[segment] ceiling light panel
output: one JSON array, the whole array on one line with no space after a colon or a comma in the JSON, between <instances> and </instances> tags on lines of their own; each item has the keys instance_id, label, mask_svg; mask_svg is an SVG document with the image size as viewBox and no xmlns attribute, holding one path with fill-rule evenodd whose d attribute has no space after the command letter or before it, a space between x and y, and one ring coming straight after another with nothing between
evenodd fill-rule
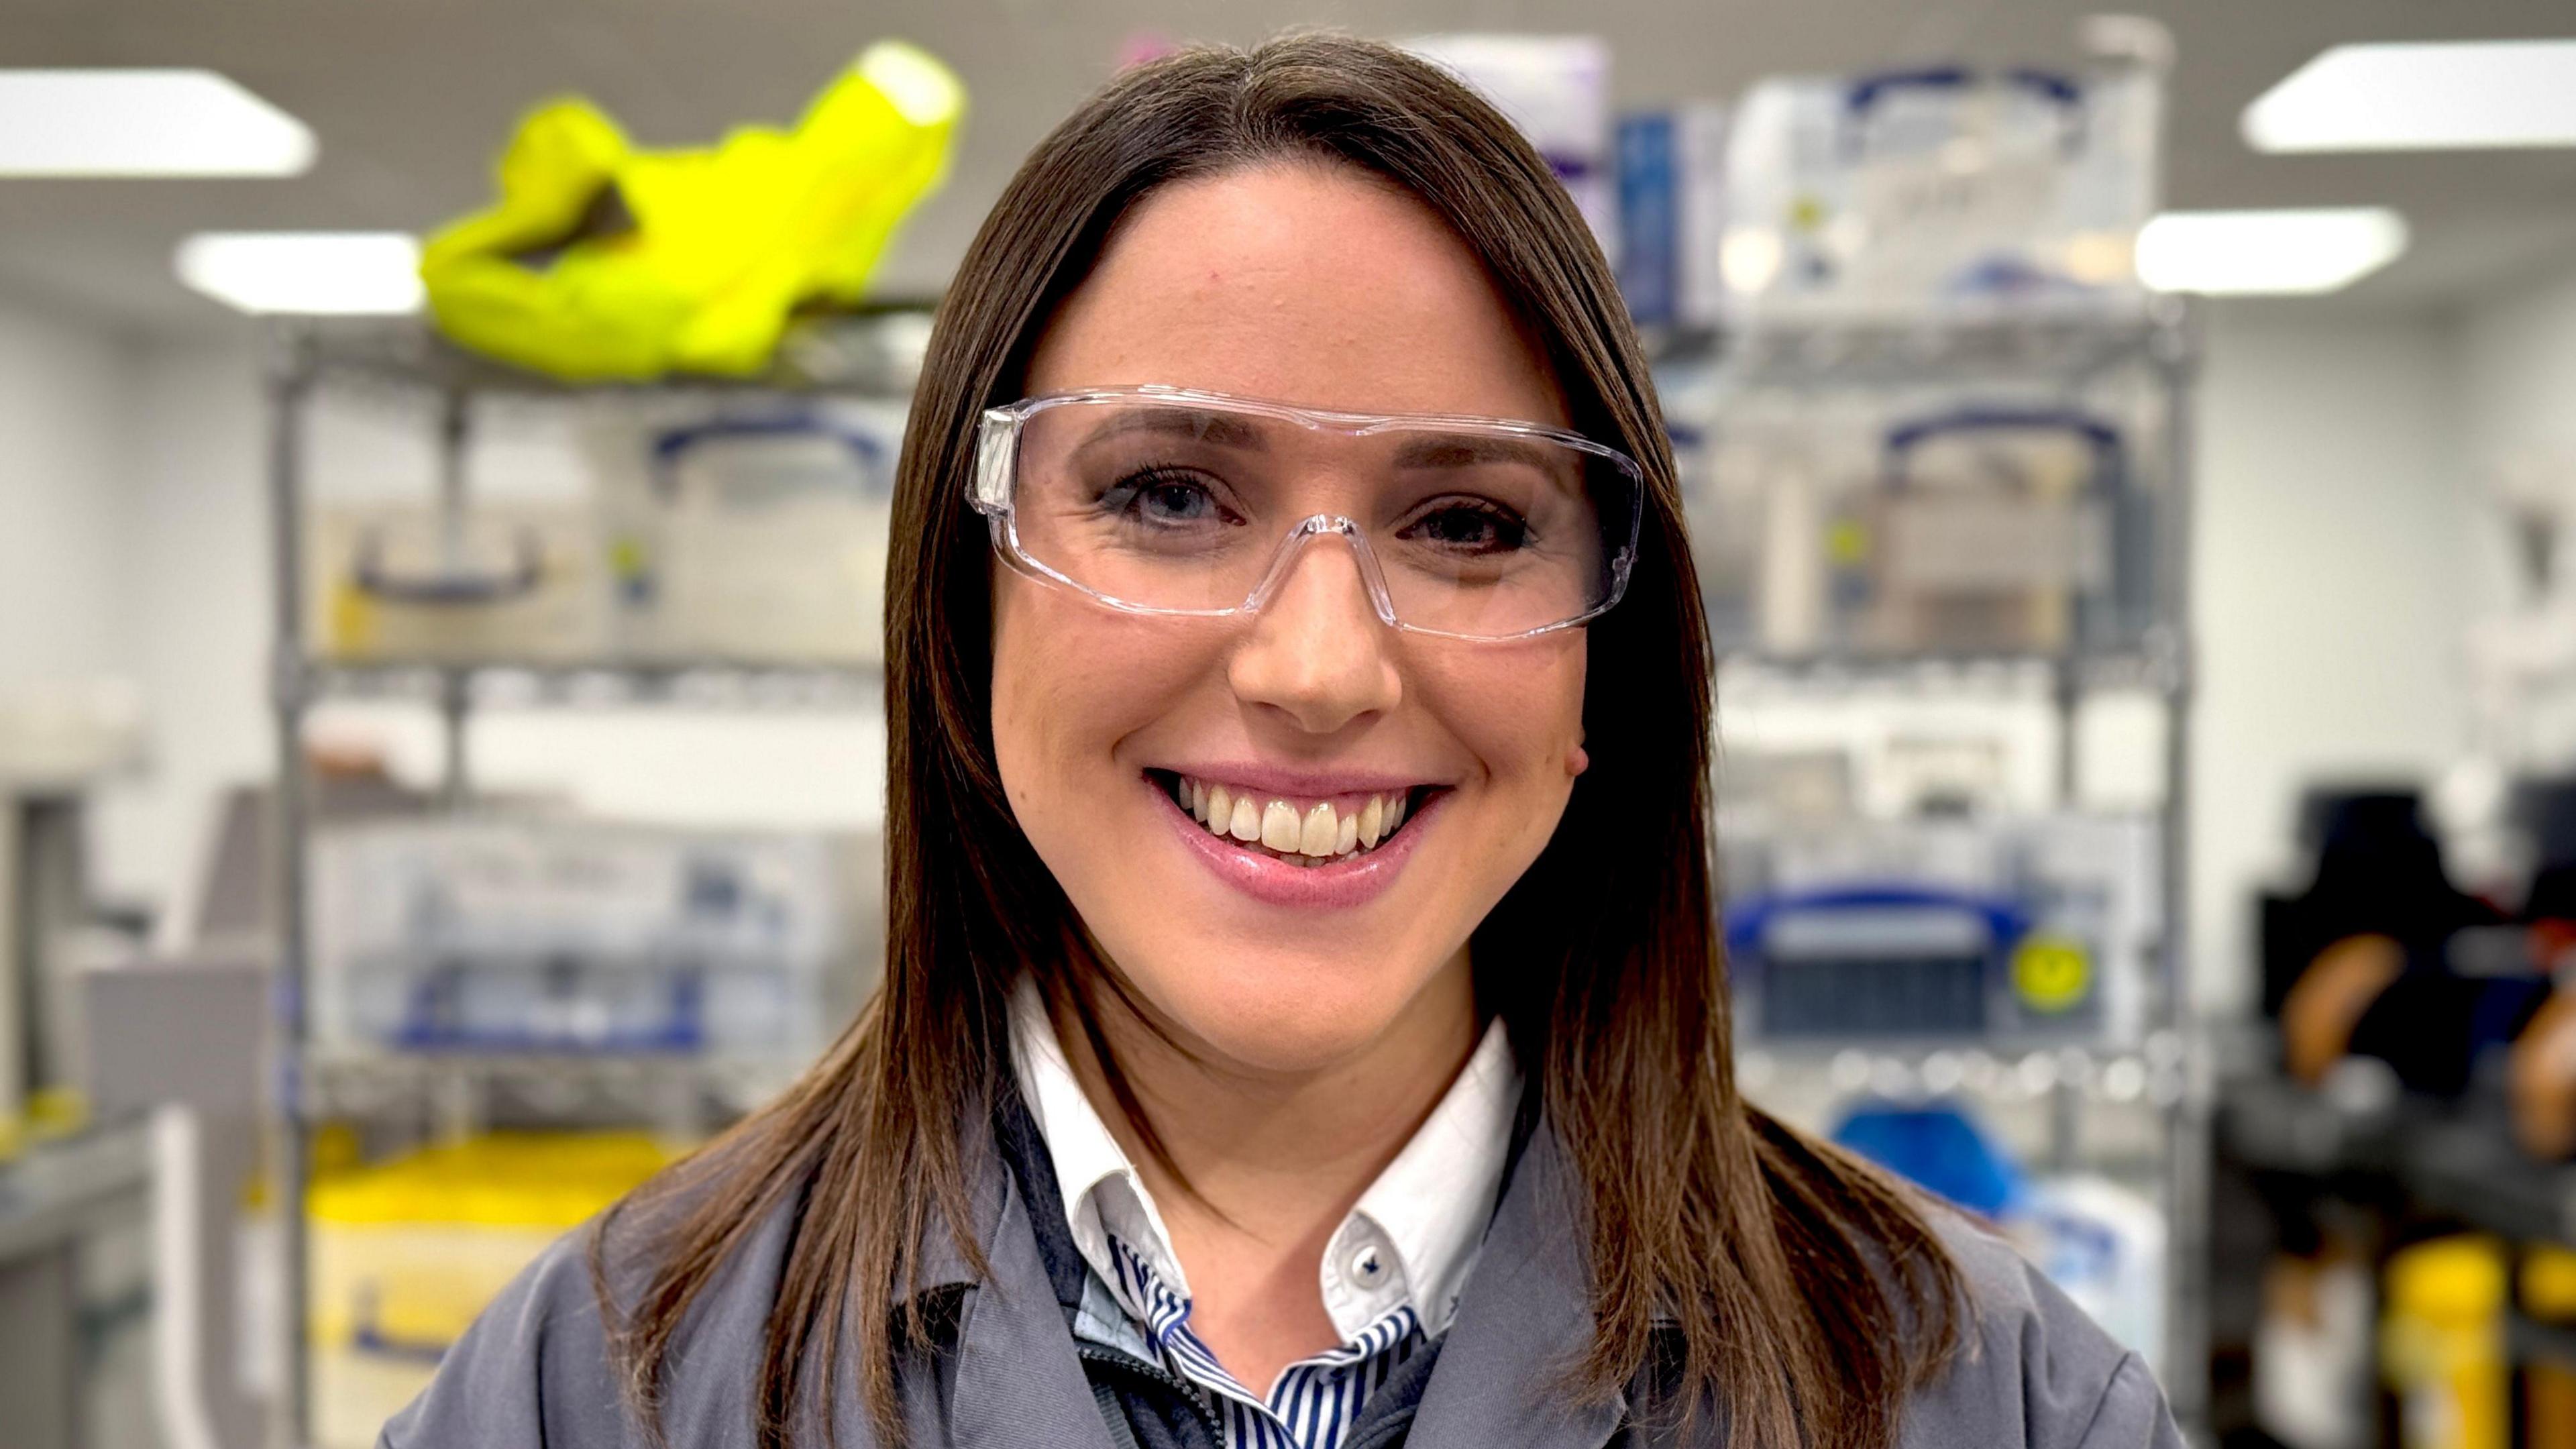
<instances>
[{"instance_id":1,"label":"ceiling light panel","mask_svg":"<svg viewBox=\"0 0 2576 1449\"><path fill-rule=\"evenodd\" d=\"M253 232L196 234L180 244L174 268L184 284L235 309L254 314L337 315L399 315L418 311L423 301L417 241L409 234L390 232Z\"/></svg>"},{"instance_id":2,"label":"ceiling light panel","mask_svg":"<svg viewBox=\"0 0 2576 1449\"><path fill-rule=\"evenodd\" d=\"M2386 208L2322 208L2298 210L2167 212L2150 219L2137 236L2136 259L2140 279L2153 290L2214 295L2311 295L2337 291L2386 265L2404 252L2409 237L2404 217Z\"/></svg>"},{"instance_id":3,"label":"ceiling light panel","mask_svg":"<svg viewBox=\"0 0 2576 1449\"><path fill-rule=\"evenodd\" d=\"M317 153L315 137L304 123L219 73L201 69L0 69L0 176L105 177L285 176L308 171Z\"/></svg>"},{"instance_id":4,"label":"ceiling light panel","mask_svg":"<svg viewBox=\"0 0 2576 1449\"><path fill-rule=\"evenodd\" d=\"M2255 100L2241 116L2242 137L2256 150L2270 153L2550 147L2576 146L2576 39L2343 45L2325 50Z\"/></svg>"}]
</instances>

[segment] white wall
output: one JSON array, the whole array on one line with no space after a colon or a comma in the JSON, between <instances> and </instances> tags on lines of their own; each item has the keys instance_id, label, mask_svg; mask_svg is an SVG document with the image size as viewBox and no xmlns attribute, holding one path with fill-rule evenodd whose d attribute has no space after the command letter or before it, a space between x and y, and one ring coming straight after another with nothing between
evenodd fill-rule
<instances>
[{"instance_id":1,"label":"white wall","mask_svg":"<svg viewBox=\"0 0 2576 1449\"><path fill-rule=\"evenodd\" d=\"M2460 373L2463 389L2463 424L2469 461L2479 467L2517 451L2554 451L2576 464L2576 267L2486 298L2468 309L2460 327Z\"/></svg>"},{"instance_id":2,"label":"white wall","mask_svg":"<svg viewBox=\"0 0 2576 1449\"><path fill-rule=\"evenodd\" d=\"M2473 517L2461 482L2455 330L2442 317L2348 318L2277 307L2232 310L2212 309L2200 396L2194 580L2201 691L2194 725L2191 854L2195 1002L2205 1010L2249 1005L2256 993L2252 889L2290 864L2292 815L2299 788L2318 779L2432 778L2467 742L2460 667Z\"/></svg>"},{"instance_id":3,"label":"white wall","mask_svg":"<svg viewBox=\"0 0 2576 1449\"><path fill-rule=\"evenodd\" d=\"M2462 458L2468 482L2482 506L2492 484L2501 472L2554 475L2563 492L2576 497L2576 266L2507 287L2467 308L2458 328L2459 365L2463 393ZM2499 608L2507 603L2504 530L2491 520L2479 529L2468 582L2482 608Z\"/></svg>"},{"instance_id":4,"label":"white wall","mask_svg":"<svg viewBox=\"0 0 2576 1449\"><path fill-rule=\"evenodd\" d=\"M184 914L194 908L184 889L198 875L217 793L229 784L266 775L273 766L263 687L267 631L265 501L258 351L246 338L157 341L139 348L127 408L130 527L120 540L119 582L133 625L132 663L150 711L151 754L144 776L107 794L99 815L97 867L104 888Z\"/></svg>"},{"instance_id":5,"label":"white wall","mask_svg":"<svg viewBox=\"0 0 2576 1449\"><path fill-rule=\"evenodd\" d=\"M91 677L120 669L125 658L129 616L119 588L127 429L132 407L129 351L105 332L0 300L0 688Z\"/></svg>"}]
</instances>

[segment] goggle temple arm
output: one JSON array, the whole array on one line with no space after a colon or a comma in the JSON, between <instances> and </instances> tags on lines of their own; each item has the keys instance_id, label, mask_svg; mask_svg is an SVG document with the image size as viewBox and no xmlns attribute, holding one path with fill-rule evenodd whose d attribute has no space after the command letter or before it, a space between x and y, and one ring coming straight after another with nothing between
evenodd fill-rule
<instances>
[{"instance_id":1,"label":"goggle temple arm","mask_svg":"<svg viewBox=\"0 0 2576 1449\"><path fill-rule=\"evenodd\" d=\"M975 465L970 491L970 503L976 510L997 518L1007 514L1011 506L1018 438L1024 414L1012 408L993 408L983 411L979 423Z\"/></svg>"}]
</instances>

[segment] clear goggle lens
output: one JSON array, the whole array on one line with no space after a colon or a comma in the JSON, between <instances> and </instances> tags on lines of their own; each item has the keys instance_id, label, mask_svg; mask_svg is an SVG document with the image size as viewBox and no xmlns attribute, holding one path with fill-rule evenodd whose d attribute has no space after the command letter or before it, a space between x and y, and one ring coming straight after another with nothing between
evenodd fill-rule
<instances>
[{"instance_id":1,"label":"clear goggle lens","mask_svg":"<svg viewBox=\"0 0 2576 1449\"><path fill-rule=\"evenodd\" d=\"M1580 622L1606 609L1623 589L1635 542L1641 490L1635 465L1613 450L1537 425L1440 418L1375 417L1322 413L1165 389L1134 389L1039 398L986 414L976 503L994 517L997 542L1018 561L1124 609L1214 615L1255 610L1294 568L1305 545L1324 532L1347 539L1373 606L1385 621L1408 629L1473 638L1508 639Z\"/></svg>"}]
</instances>

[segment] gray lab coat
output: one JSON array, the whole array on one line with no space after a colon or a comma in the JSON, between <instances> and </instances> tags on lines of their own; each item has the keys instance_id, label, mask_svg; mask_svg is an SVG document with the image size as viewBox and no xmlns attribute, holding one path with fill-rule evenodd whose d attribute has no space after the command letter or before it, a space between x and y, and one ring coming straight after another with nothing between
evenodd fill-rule
<instances>
[{"instance_id":1,"label":"gray lab coat","mask_svg":"<svg viewBox=\"0 0 2576 1449\"><path fill-rule=\"evenodd\" d=\"M1579 1246L1562 1209L1565 1165L1552 1133L1540 1123L1512 1172L1483 1252L1399 1440L1409 1449L1593 1449L1651 1442L1625 1423L1622 1404L1570 1405L1548 1397L1545 1386L1583 1344L1588 1328ZM1902 1449L2181 1449L2182 1443L2151 1374L2001 1242L1946 1212L1940 1226L1970 1285L1974 1317L1966 1348L1941 1379L1906 1407ZM994 1282L981 1284L952 1246L938 1255L923 1283L959 1295L954 1349L900 1382L916 1449L1112 1449L1116 1445L1051 1284L1028 1194L998 1160L981 1166L978 1204ZM451 1350L428 1391L387 1425L379 1449L643 1449L647 1442L620 1406L578 1233L533 1263ZM749 1396L794 1214L781 1210L765 1222L692 1311L663 1394L663 1419L672 1449L751 1449ZM843 1449L875 1449L876 1440L846 1381L833 1411Z\"/></svg>"}]
</instances>

